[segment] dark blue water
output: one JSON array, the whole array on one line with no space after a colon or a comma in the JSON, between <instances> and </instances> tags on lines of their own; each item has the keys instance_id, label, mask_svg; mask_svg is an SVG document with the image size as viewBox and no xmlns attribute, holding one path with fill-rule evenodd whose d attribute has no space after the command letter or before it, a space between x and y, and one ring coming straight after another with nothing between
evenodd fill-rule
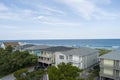
<instances>
[{"instance_id":1,"label":"dark blue water","mask_svg":"<svg viewBox=\"0 0 120 80\"><path fill-rule=\"evenodd\" d=\"M6 42L12 42L16 41L21 42L35 44L40 44L55 45L60 45L67 46L82 47L91 47L95 48L93 47L98 48L119 48L120 46L120 39L70 39L66 40L0 40L0 43L8 41Z\"/></svg>"}]
</instances>

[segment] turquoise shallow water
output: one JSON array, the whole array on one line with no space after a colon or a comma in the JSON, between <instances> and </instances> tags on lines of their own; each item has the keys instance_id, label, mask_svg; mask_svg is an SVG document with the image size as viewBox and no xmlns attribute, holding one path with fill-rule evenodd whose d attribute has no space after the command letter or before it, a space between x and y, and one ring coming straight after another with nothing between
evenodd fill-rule
<instances>
[{"instance_id":1,"label":"turquoise shallow water","mask_svg":"<svg viewBox=\"0 0 120 80\"><path fill-rule=\"evenodd\" d=\"M27 43L34 44L42 44L53 45L68 46L81 47L85 47L100 48L114 48L119 49L120 47L120 39L67 39L65 40L59 39L57 40L0 40L0 43L8 41L7 42L11 41L9 42L13 42L16 41Z\"/></svg>"}]
</instances>

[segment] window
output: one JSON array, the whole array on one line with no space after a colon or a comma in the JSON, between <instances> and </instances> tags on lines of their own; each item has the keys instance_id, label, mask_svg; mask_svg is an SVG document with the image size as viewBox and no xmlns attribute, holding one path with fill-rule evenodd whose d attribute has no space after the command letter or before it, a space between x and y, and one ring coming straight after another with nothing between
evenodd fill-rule
<instances>
[{"instance_id":1,"label":"window","mask_svg":"<svg viewBox=\"0 0 120 80\"><path fill-rule=\"evenodd\" d=\"M60 54L59 59L64 59L64 57L65 56L61 55Z\"/></svg>"},{"instance_id":2,"label":"window","mask_svg":"<svg viewBox=\"0 0 120 80\"><path fill-rule=\"evenodd\" d=\"M69 59L72 60L73 56L71 55L70 54Z\"/></svg>"},{"instance_id":3,"label":"window","mask_svg":"<svg viewBox=\"0 0 120 80\"><path fill-rule=\"evenodd\" d=\"M41 51L41 55L43 55L43 51Z\"/></svg>"},{"instance_id":4,"label":"window","mask_svg":"<svg viewBox=\"0 0 120 80\"><path fill-rule=\"evenodd\" d=\"M82 61L82 57L80 55L79 57L79 61Z\"/></svg>"},{"instance_id":5,"label":"window","mask_svg":"<svg viewBox=\"0 0 120 80\"><path fill-rule=\"evenodd\" d=\"M47 58L47 62L48 61L51 59Z\"/></svg>"},{"instance_id":6,"label":"window","mask_svg":"<svg viewBox=\"0 0 120 80\"><path fill-rule=\"evenodd\" d=\"M68 56L66 56L67 61L68 60Z\"/></svg>"},{"instance_id":7,"label":"window","mask_svg":"<svg viewBox=\"0 0 120 80\"><path fill-rule=\"evenodd\" d=\"M44 52L44 55L46 55L46 52Z\"/></svg>"}]
</instances>

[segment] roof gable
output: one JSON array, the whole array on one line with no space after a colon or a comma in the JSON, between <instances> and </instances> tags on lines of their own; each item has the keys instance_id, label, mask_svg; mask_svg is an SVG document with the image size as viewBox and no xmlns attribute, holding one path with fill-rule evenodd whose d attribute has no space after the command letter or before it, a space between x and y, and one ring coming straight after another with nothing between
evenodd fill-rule
<instances>
[{"instance_id":1,"label":"roof gable","mask_svg":"<svg viewBox=\"0 0 120 80\"><path fill-rule=\"evenodd\" d=\"M3 43L5 47L12 46L13 47L20 46L19 43L20 42L3 42Z\"/></svg>"},{"instance_id":2,"label":"roof gable","mask_svg":"<svg viewBox=\"0 0 120 80\"><path fill-rule=\"evenodd\" d=\"M58 51L62 52L63 51L67 51L75 48L70 47L60 46L54 46L56 47L51 47L44 49L41 50L43 51L54 52L58 52Z\"/></svg>"},{"instance_id":3,"label":"roof gable","mask_svg":"<svg viewBox=\"0 0 120 80\"><path fill-rule=\"evenodd\" d=\"M62 52L63 54L67 55L71 55L84 56L93 54L97 54L98 52L99 51L94 49L88 48L75 48L77 49L73 49L68 51Z\"/></svg>"},{"instance_id":4,"label":"roof gable","mask_svg":"<svg viewBox=\"0 0 120 80\"><path fill-rule=\"evenodd\" d=\"M101 58L113 60L120 60L120 50L116 50L118 51L113 51L103 55L98 58Z\"/></svg>"}]
</instances>

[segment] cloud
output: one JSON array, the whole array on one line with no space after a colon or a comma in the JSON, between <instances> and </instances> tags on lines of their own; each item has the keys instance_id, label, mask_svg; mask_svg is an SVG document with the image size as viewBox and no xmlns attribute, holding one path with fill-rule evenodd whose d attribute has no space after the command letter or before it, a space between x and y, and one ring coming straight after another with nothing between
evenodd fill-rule
<instances>
[{"instance_id":1,"label":"cloud","mask_svg":"<svg viewBox=\"0 0 120 80\"><path fill-rule=\"evenodd\" d=\"M39 13L30 9L21 9L16 7L15 9L7 6L5 4L1 3L0 4L0 19L11 20L16 20L14 21L19 20L32 20L35 15Z\"/></svg>"},{"instance_id":2,"label":"cloud","mask_svg":"<svg viewBox=\"0 0 120 80\"><path fill-rule=\"evenodd\" d=\"M13 5L9 7L2 3L0 3L0 19L13 20L17 20L28 21L32 21L36 18L37 18L36 21L38 18L39 21L44 22L49 22L50 20L49 21L46 17L42 17L42 16L47 15L48 17L51 16L51 19L53 17L53 19L50 21L52 22L54 22L54 19L53 21L54 17L54 16L63 15L65 14L63 11L56 8L54 8L50 6L50 7L47 5L40 5L38 4L34 5L34 7L36 9L30 8L22 8L14 4L10 4ZM29 6L31 6L32 8L33 5L29 4ZM28 5L28 3L26 4Z\"/></svg>"},{"instance_id":3,"label":"cloud","mask_svg":"<svg viewBox=\"0 0 120 80\"><path fill-rule=\"evenodd\" d=\"M3 30L14 30L12 29L16 30L14 29L19 29L19 28L15 26L5 25L1 25L0 23L0 29Z\"/></svg>"},{"instance_id":4,"label":"cloud","mask_svg":"<svg viewBox=\"0 0 120 80\"><path fill-rule=\"evenodd\" d=\"M60 2L68 6L72 9L72 11L76 13L82 17L87 20L89 20L93 18L98 19L99 16L99 20L101 16L102 18L100 19L103 19L103 17L107 18L110 17L108 18L112 17L111 18L118 16L114 13L112 13L105 10L98 5L98 3L101 3L99 2L106 4L104 3L109 4L111 3L111 0L61 0Z\"/></svg>"},{"instance_id":5,"label":"cloud","mask_svg":"<svg viewBox=\"0 0 120 80\"><path fill-rule=\"evenodd\" d=\"M38 16L33 19L37 21L40 23L51 25L55 26L53 25L59 26L57 25L61 26L70 27L70 26L74 27L77 26L81 26L81 23L80 22L76 22L64 20L56 17L46 16Z\"/></svg>"},{"instance_id":6,"label":"cloud","mask_svg":"<svg viewBox=\"0 0 120 80\"><path fill-rule=\"evenodd\" d=\"M33 4L30 2L29 2L26 0L28 2L24 3L25 6L25 4L29 6L30 6L30 8L22 8L14 4L11 4L16 7L9 7L2 3L0 3L0 19L5 19L18 20L31 21L35 19L35 18L42 22L46 23L51 22L55 22L62 21L58 19L62 17L65 16L63 17L68 17L68 14L70 18L70 16L68 12L64 11L61 9L57 7L48 5L43 5L41 1L40 0L40 4L37 3ZM116 19L118 15L119 14L115 14L117 13L107 11L99 6L99 4L103 4L105 5L113 3L110 1L112 0L58 0L60 1L56 0L52 0L54 1L61 2L61 3L66 5L71 9L71 13L74 13L82 17L87 20L95 19L99 20L104 19ZM33 5L34 7L33 9L32 7Z\"/></svg>"},{"instance_id":7,"label":"cloud","mask_svg":"<svg viewBox=\"0 0 120 80\"><path fill-rule=\"evenodd\" d=\"M49 17L42 16L38 16L33 19L39 20L39 21L44 23L48 22L52 22L53 21L47 18Z\"/></svg>"},{"instance_id":8,"label":"cloud","mask_svg":"<svg viewBox=\"0 0 120 80\"><path fill-rule=\"evenodd\" d=\"M54 0L49 1L39 0L35 0L37 1L32 0L31 3L29 0L25 0L24 2L20 0L20 4L21 3L25 5L30 6L35 10L39 11L39 13L41 13L49 15L55 15L53 14L58 15L63 15L66 13L60 8L58 8L58 5L54 4L55 5L50 5L48 4L54 2ZM33 2L32 3L32 1L33 1ZM45 2L46 2L46 3L45 4ZM33 6L34 6L34 7L33 8Z\"/></svg>"},{"instance_id":9,"label":"cloud","mask_svg":"<svg viewBox=\"0 0 120 80\"><path fill-rule=\"evenodd\" d=\"M3 11L8 11L8 6L7 8L4 4L0 3L0 12Z\"/></svg>"},{"instance_id":10,"label":"cloud","mask_svg":"<svg viewBox=\"0 0 120 80\"><path fill-rule=\"evenodd\" d=\"M92 0L95 2L99 4L106 4L104 5L109 4L113 3L112 2L111 0L99 0L101 1L97 0Z\"/></svg>"},{"instance_id":11,"label":"cloud","mask_svg":"<svg viewBox=\"0 0 120 80\"><path fill-rule=\"evenodd\" d=\"M16 20L20 19L20 16L19 18L20 14L16 12L13 12L13 9L9 7L2 3L0 3L0 19L4 19L9 20L10 19L11 20L15 19Z\"/></svg>"},{"instance_id":12,"label":"cloud","mask_svg":"<svg viewBox=\"0 0 120 80\"><path fill-rule=\"evenodd\" d=\"M37 5L37 8L44 10L46 13L47 11L49 15L53 14L60 15L65 15L65 12L59 9L55 8L51 7L53 6L41 5Z\"/></svg>"}]
</instances>

